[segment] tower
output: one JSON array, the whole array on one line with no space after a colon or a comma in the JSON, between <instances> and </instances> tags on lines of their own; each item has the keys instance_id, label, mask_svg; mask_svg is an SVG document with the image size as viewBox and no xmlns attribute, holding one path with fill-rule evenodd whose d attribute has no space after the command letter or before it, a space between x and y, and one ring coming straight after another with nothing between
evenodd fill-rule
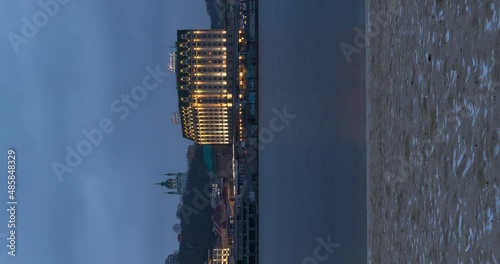
<instances>
[{"instance_id":1,"label":"tower","mask_svg":"<svg viewBox=\"0 0 500 264\"><path fill-rule=\"evenodd\" d=\"M157 185L163 186L169 189L176 189L177 187L176 180L174 179L168 179L168 180L161 182L157 183Z\"/></svg>"},{"instance_id":2,"label":"tower","mask_svg":"<svg viewBox=\"0 0 500 264\"><path fill-rule=\"evenodd\" d=\"M171 177L175 177L176 178L171 178L166 180L162 182L156 184L167 188L171 190L176 190L167 192L167 194L178 194L180 195L184 193L187 185L187 173L183 173L179 172L177 173L169 173L163 174L163 175Z\"/></svg>"}]
</instances>

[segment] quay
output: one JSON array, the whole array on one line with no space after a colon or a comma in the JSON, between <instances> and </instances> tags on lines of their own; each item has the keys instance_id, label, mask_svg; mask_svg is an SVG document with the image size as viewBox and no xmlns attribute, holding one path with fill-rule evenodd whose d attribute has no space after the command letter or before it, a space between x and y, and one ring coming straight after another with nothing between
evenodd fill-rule
<instances>
[{"instance_id":1,"label":"quay","mask_svg":"<svg viewBox=\"0 0 500 264\"><path fill-rule=\"evenodd\" d=\"M179 30L177 33L176 52L171 54L169 69L176 73L177 89L179 100L179 115L176 119L182 127L182 135L196 144L203 145L204 153L210 179L213 231L217 239L213 248L209 249L206 263L253 264L259 263L259 230L258 117L258 49L257 0L222 0L217 2L220 21L217 28Z\"/></svg>"}]
</instances>

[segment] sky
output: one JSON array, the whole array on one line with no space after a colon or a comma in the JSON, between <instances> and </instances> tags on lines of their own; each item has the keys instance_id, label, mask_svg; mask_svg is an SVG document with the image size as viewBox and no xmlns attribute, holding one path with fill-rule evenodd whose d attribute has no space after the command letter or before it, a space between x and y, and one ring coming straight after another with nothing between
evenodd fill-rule
<instances>
[{"instance_id":1,"label":"sky","mask_svg":"<svg viewBox=\"0 0 500 264\"><path fill-rule=\"evenodd\" d=\"M176 29L209 28L210 23L203 0L142 0L124 0L119 2L92 0L59 0L57 8L53 5L46 11L35 1L1 1L0 6L0 155L4 165L0 187L0 220L0 263L65 263L163 263L168 254L178 248L177 238L170 226L177 222L175 211L180 197L164 195L161 187L152 184L163 179L161 173L187 170L186 150L191 142L182 137L180 128L170 122L171 114L178 110L174 75L165 76L169 47L175 44ZM8 234L7 151L10 147L16 151L16 257L9 256L5 238L1 234ZM82 131L95 131L100 130L103 138L95 145L87 145L88 140ZM70 164L66 160L69 149L82 151L81 161ZM135 104L122 101L122 96L133 95L141 99ZM22 30L26 20L34 24L36 31ZM139 90L145 78L152 90ZM59 178L52 165L58 163ZM41 0L42 4L56 0Z\"/></svg>"}]
</instances>

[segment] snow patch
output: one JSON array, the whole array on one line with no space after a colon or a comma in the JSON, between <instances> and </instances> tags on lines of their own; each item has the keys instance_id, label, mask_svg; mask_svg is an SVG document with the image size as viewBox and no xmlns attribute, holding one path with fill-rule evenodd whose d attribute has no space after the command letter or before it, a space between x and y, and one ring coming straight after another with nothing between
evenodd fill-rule
<instances>
[{"instance_id":1,"label":"snow patch","mask_svg":"<svg viewBox=\"0 0 500 264\"><path fill-rule=\"evenodd\" d=\"M449 83L450 81L450 87L455 87L456 83L457 72L454 70L453 69L450 73L450 78Z\"/></svg>"},{"instance_id":2,"label":"snow patch","mask_svg":"<svg viewBox=\"0 0 500 264\"><path fill-rule=\"evenodd\" d=\"M486 79L486 78L488 75L489 71L489 67L483 62L482 63L481 68L482 72L481 70L481 74L480 78L482 79Z\"/></svg>"},{"instance_id":3,"label":"snow patch","mask_svg":"<svg viewBox=\"0 0 500 264\"><path fill-rule=\"evenodd\" d=\"M441 67L441 60L437 60L436 62L435 60L435 66L438 71L440 71Z\"/></svg>"},{"instance_id":4,"label":"snow patch","mask_svg":"<svg viewBox=\"0 0 500 264\"><path fill-rule=\"evenodd\" d=\"M500 21L497 15L496 8L495 10L494 3L490 3L490 9L493 13L491 20L487 19L486 18L486 22L484 28L485 31L496 31L499 29Z\"/></svg>"},{"instance_id":5,"label":"snow patch","mask_svg":"<svg viewBox=\"0 0 500 264\"><path fill-rule=\"evenodd\" d=\"M443 13L444 15L444 11L442 10L441 9L437 17L438 20L442 20L444 18Z\"/></svg>"},{"instance_id":6,"label":"snow patch","mask_svg":"<svg viewBox=\"0 0 500 264\"><path fill-rule=\"evenodd\" d=\"M462 160L465 155L466 151L465 148L463 151L458 158L459 159L455 159L456 157L456 152L454 149L453 156L454 160L453 165L453 172L456 172L457 167L462 163Z\"/></svg>"},{"instance_id":7,"label":"snow patch","mask_svg":"<svg viewBox=\"0 0 500 264\"><path fill-rule=\"evenodd\" d=\"M492 225L493 215L492 211L489 207L487 210L487 215L486 222L484 230L490 232L491 232L492 228Z\"/></svg>"},{"instance_id":8,"label":"snow patch","mask_svg":"<svg viewBox=\"0 0 500 264\"><path fill-rule=\"evenodd\" d=\"M495 200L496 214L499 215L500 215L500 188L496 185L494 185L494 187L496 191Z\"/></svg>"},{"instance_id":9,"label":"snow patch","mask_svg":"<svg viewBox=\"0 0 500 264\"><path fill-rule=\"evenodd\" d=\"M461 237L462 233L462 217L460 213L459 212L459 216L458 231L458 237Z\"/></svg>"},{"instance_id":10,"label":"snow patch","mask_svg":"<svg viewBox=\"0 0 500 264\"><path fill-rule=\"evenodd\" d=\"M468 160L462 173L462 177L466 177L465 176L470 167L472 163L472 159L468 159Z\"/></svg>"}]
</instances>

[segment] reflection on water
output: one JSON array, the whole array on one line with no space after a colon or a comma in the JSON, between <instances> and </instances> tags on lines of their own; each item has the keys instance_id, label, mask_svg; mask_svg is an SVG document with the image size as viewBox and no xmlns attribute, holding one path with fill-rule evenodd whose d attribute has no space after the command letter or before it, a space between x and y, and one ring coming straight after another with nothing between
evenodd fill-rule
<instances>
[{"instance_id":1,"label":"reflection on water","mask_svg":"<svg viewBox=\"0 0 500 264\"><path fill-rule=\"evenodd\" d=\"M261 263L315 263L366 263L366 211L365 174L364 53L353 56L353 61L349 65L339 47L340 42L353 42L355 26L364 27L364 3L346 0L336 1L273 0L260 2L259 12L260 34L260 90L259 98L260 128L269 127L270 119L274 116L273 107L281 110L286 107L288 113L298 115L260 152L260 198L261 204L260 249ZM313 255L318 245L324 249L319 252L326 259L322 262Z\"/></svg>"}]
</instances>

